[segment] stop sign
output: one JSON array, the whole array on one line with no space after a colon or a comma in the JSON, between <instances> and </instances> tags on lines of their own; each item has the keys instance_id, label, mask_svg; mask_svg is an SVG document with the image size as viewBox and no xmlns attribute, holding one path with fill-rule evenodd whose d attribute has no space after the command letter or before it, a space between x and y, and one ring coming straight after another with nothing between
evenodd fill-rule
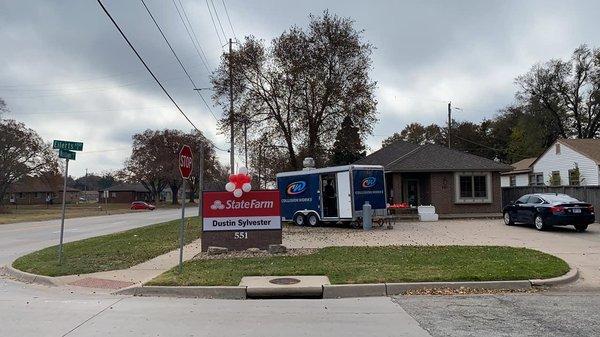
<instances>
[{"instance_id":1,"label":"stop sign","mask_svg":"<svg viewBox=\"0 0 600 337\"><path fill-rule=\"evenodd\" d=\"M179 168L181 175L183 179L187 179L191 176L192 170L193 157L191 148L187 145L183 145L180 151L179 156Z\"/></svg>"}]
</instances>

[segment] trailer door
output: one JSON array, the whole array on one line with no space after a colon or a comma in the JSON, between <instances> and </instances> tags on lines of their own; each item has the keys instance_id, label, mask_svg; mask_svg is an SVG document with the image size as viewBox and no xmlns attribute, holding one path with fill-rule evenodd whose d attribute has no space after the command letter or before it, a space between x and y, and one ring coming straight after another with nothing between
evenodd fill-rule
<instances>
[{"instance_id":1,"label":"trailer door","mask_svg":"<svg viewBox=\"0 0 600 337\"><path fill-rule=\"evenodd\" d=\"M337 186L337 190L339 218L352 218L352 211L351 192L349 171L345 171L336 173Z\"/></svg>"}]
</instances>

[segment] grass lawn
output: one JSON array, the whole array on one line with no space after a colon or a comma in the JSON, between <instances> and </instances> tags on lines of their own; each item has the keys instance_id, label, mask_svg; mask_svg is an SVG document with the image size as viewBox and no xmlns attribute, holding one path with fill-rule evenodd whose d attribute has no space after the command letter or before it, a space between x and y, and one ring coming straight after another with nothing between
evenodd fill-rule
<instances>
[{"instance_id":1,"label":"grass lawn","mask_svg":"<svg viewBox=\"0 0 600 337\"><path fill-rule=\"evenodd\" d=\"M49 247L21 257L13 263L13 267L23 271L41 275L54 276L89 273L102 271L124 269L135 265L171 251L179 247L179 225L181 220L172 221L82 240L64 244L64 257L62 265L58 266L58 246ZM186 244L200 237L200 225L198 217L187 218L185 237Z\"/></svg>"},{"instance_id":2,"label":"grass lawn","mask_svg":"<svg viewBox=\"0 0 600 337\"><path fill-rule=\"evenodd\" d=\"M10 205L5 205L0 212L0 225L19 222L40 221L58 219L61 217L61 204L54 204L49 206L43 205L20 205L16 206ZM97 216L111 214L120 214L132 212L145 212L147 211L131 210L130 203L122 203L108 204L107 208L104 203L81 203L79 204L66 204L66 218L74 218L92 216ZM169 203L161 203L157 205L157 209L174 208L180 208L180 205L172 205Z\"/></svg>"},{"instance_id":3,"label":"grass lawn","mask_svg":"<svg viewBox=\"0 0 600 337\"><path fill-rule=\"evenodd\" d=\"M238 285L243 276L294 275L327 275L333 284L431 281L473 281L496 280L516 280L553 277L565 274L569 269L567 263L554 256L530 249L493 246L388 246L384 247L330 247L324 248L310 255L235 259L197 260L185 262L183 274L179 275L175 268L150 281L147 285L178 285L185 286Z\"/></svg>"}]
</instances>

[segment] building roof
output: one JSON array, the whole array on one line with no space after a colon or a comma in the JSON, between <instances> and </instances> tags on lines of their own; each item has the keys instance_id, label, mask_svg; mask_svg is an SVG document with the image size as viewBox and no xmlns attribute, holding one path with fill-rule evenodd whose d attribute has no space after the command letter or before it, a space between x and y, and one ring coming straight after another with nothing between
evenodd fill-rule
<instances>
[{"instance_id":1,"label":"building roof","mask_svg":"<svg viewBox=\"0 0 600 337\"><path fill-rule=\"evenodd\" d=\"M386 171L401 172L417 172L470 171L509 171L513 168L508 165L485 158L464 152L432 144L419 145L399 140L377 151L362 159L358 160L355 164L360 164L383 165Z\"/></svg>"},{"instance_id":2,"label":"building roof","mask_svg":"<svg viewBox=\"0 0 600 337\"><path fill-rule=\"evenodd\" d=\"M108 188L107 190L111 192L148 192L148 190L140 183L122 183L120 184L114 185Z\"/></svg>"},{"instance_id":3,"label":"building roof","mask_svg":"<svg viewBox=\"0 0 600 337\"><path fill-rule=\"evenodd\" d=\"M44 179L37 177L26 177L18 182L11 184L8 191L10 193L41 193L58 192L62 192L63 186L62 179L55 179L55 177L51 177L48 179ZM67 187L67 192L80 192L80 190L72 187Z\"/></svg>"},{"instance_id":4,"label":"building roof","mask_svg":"<svg viewBox=\"0 0 600 337\"><path fill-rule=\"evenodd\" d=\"M600 139L560 139L557 141L566 145L572 149L584 155L593 160L600 165Z\"/></svg>"},{"instance_id":5,"label":"building roof","mask_svg":"<svg viewBox=\"0 0 600 337\"><path fill-rule=\"evenodd\" d=\"M537 157L533 157L529 158L526 158L512 164L513 170L508 172L504 172L501 174L506 175L522 173L527 173L532 171L532 169L531 165L536 161Z\"/></svg>"}]
</instances>

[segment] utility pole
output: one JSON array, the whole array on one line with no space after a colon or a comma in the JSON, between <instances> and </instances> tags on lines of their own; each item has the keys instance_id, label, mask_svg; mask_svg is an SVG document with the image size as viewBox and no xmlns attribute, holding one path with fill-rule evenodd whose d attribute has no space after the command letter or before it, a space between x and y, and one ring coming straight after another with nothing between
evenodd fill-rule
<instances>
[{"instance_id":1,"label":"utility pole","mask_svg":"<svg viewBox=\"0 0 600 337\"><path fill-rule=\"evenodd\" d=\"M87 188L88 182L88 170L86 167L85 179L84 188L85 186L84 199L86 203L88 200Z\"/></svg>"},{"instance_id":2,"label":"utility pole","mask_svg":"<svg viewBox=\"0 0 600 337\"><path fill-rule=\"evenodd\" d=\"M198 151L199 160L198 175L198 213L201 229L202 227L202 204L203 200L202 196L203 192L203 170L204 162L203 143L201 138L200 145Z\"/></svg>"},{"instance_id":3,"label":"utility pole","mask_svg":"<svg viewBox=\"0 0 600 337\"><path fill-rule=\"evenodd\" d=\"M451 131L451 108L451 102L448 102L448 131L447 136L448 148L452 147L451 146L451 135L450 137Z\"/></svg>"},{"instance_id":4,"label":"utility pole","mask_svg":"<svg viewBox=\"0 0 600 337\"><path fill-rule=\"evenodd\" d=\"M247 142L247 128L248 120L247 116L245 116L244 121L244 144L245 162L245 167L248 168L248 161Z\"/></svg>"},{"instance_id":5,"label":"utility pole","mask_svg":"<svg viewBox=\"0 0 600 337\"><path fill-rule=\"evenodd\" d=\"M230 163L231 169L230 167L231 174L235 174L234 159L234 122L233 99L233 77L232 66L233 62L232 51L232 40L230 37L229 42L229 88L230 110L230 117L229 115L230 123Z\"/></svg>"}]
</instances>

